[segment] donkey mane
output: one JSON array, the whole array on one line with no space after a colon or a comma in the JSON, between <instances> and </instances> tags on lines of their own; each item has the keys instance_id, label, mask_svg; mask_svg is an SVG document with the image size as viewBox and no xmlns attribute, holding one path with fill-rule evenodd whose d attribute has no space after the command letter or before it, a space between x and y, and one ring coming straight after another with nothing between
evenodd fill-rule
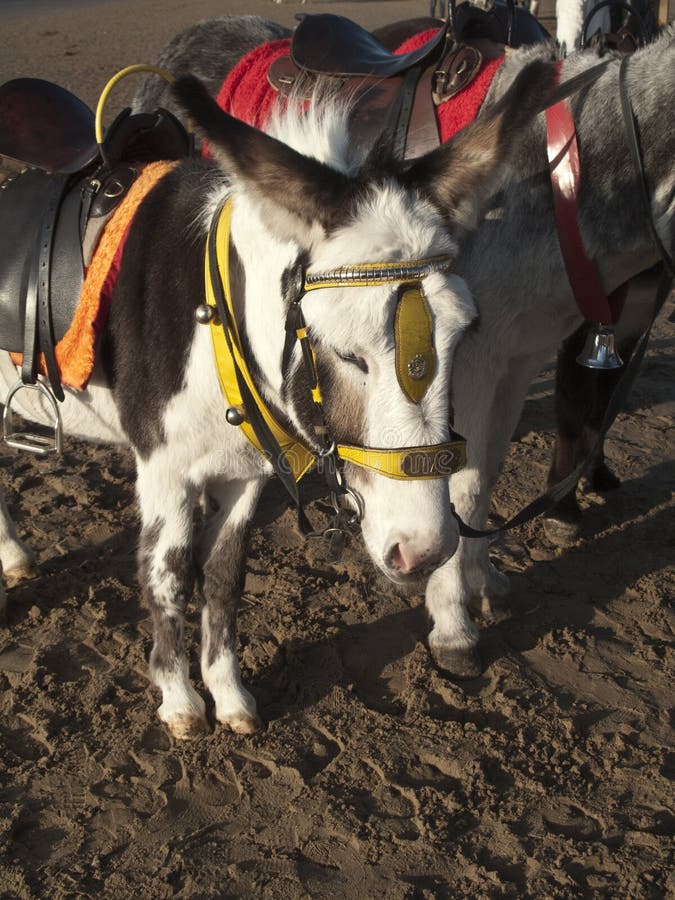
<instances>
[{"instance_id":1,"label":"donkey mane","mask_svg":"<svg viewBox=\"0 0 675 900\"><path fill-rule=\"evenodd\" d=\"M333 92L317 84L308 103L292 96L284 107L277 105L264 131L306 156L313 158L349 176L356 176L364 161L363 154L359 153L354 142L350 142L348 124L351 108L348 102L333 95Z\"/></svg>"}]
</instances>

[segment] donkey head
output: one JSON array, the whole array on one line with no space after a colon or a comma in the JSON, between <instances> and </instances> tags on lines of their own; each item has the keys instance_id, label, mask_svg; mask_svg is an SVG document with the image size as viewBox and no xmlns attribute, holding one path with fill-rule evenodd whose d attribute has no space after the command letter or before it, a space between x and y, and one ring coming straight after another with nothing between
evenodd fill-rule
<instances>
[{"instance_id":1,"label":"donkey head","mask_svg":"<svg viewBox=\"0 0 675 900\"><path fill-rule=\"evenodd\" d=\"M332 107L281 117L275 126L282 142L222 113L196 79L183 79L174 87L178 98L202 132L226 177L214 194L233 194L231 246L241 274L239 304L246 341L255 361L260 393L316 452L334 441L343 460L345 482L361 501L363 535L374 562L394 581L406 582L437 567L454 553L459 539L447 485L453 448L449 448L450 386L453 353L462 334L477 315L465 283L450 273L458 227L477 214L478 202L488 197L517 133L516 123L535 111L550 80L545 67L538 65L538 73L521 76L508 102L501 102L491 116L465 130L458 140L403 168L376 149L364 163L350 157L345 111ZM290 353L285 326L293 303L300 306L311 348L311 365L297 343ZM317 374L322 408L317 428L317 396L311 373L313 365Z\"/></svg>"}]
</instances>

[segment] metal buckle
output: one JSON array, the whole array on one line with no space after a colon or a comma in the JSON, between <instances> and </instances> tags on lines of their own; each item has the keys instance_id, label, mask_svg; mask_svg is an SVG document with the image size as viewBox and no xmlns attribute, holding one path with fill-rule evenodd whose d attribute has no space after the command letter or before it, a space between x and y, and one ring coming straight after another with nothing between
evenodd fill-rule
<instances>
[{"instance_id":1,"label":"metal buckle","mask_svg":"<svg viewBox=\"0 0 675 900\"><path fill-rule=\"evenodd\" d=\"M5 401L2 423L3 435L3 440L6 445L19 450L25 450L39 456L45 456L53 452L62 453L62 426L59 406L50 388L43 383L27 384L19 381L9 392ZM11 404L16 394L23 389L37 391L45 397L51 406L53 414L53 436L43 435L28 431L13 431L12 411Z\"/></svg>"},{"instance_id":2,"label":"metal buckle","mask_svg":"<svg viewBox=\"0 0 675 900\"><path fill-rule=\"evenodd\" d=\"M337 517L342 517L347 525L358 525L363 518L364 510L363 501L359 494L349 487L342 485L342 493L331 492L330 498ZM354 506L351 510L340 503L340 498L348 498Z\"/></svg>"}]
</instances>

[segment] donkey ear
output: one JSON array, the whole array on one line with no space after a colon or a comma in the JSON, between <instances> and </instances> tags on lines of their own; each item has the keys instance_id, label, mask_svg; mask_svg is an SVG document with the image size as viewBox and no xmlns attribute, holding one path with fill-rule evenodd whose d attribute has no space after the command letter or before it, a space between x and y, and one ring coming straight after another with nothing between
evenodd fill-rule
<instances>
[{"instance_id":1,"label":"donkey ear","mask_svg":"<svg viewBox=\"0 0 675 900\"><path fill-rule=\"evenodd\" d=\"M549 63L536 61L524 67L504 96L488 111L462 130L450 141L415 161L400 177L407 186L416 188L429 197L455 223L461 227L474 227L485 203L500 186L506 173L506 164L533 116L544 109L553 85L554 67Z\"/></svg>"},{"instance_id":2,"label":"donkey ear","mask_svg":"<svg viewBox=\"0 0 675 900\"><path fill-rule=\"evenodd\" d=\"M202 83L192 75L177 80L172 87L174 95L208 143L210 152L234 182L241 185L263 205L266 221L280 228L285 236L300 242L306 241L309 228L318 222L325 232L330 230L341 211L343 216L346 204L355 187L354 182L346 176L316 160L305 156L278 140L225 113L210 96Z\"/></svg>"}]
</instances>

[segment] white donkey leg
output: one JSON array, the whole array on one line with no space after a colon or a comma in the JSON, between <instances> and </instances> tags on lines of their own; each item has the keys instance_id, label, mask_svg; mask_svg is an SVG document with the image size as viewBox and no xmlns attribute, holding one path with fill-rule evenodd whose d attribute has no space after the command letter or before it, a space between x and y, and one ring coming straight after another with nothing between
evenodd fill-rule
<instances>
[{"instance_id":1,"label":"white donkey leg","mask_svg":"<svg viewBox=\"0 0 675 900\"><path fill-rule=\"evenodd\" d=\"M36 570L35 558L33 553L19 538L5 502L3 495L0 491L0 560L2 564L2 569L6 579L12 583L35 574Z\"/></svg>"},{"instance_id":2,"label":"white donkey leg","mask_svg":"<svg viewBox=\"0 0 675 900\"><path fill-rule=\"evenodd\" d=\"M236 620L237 606L243 583L244 571L246 527L254 511L263 483L260 479L246 481L241 480L211 484L207 490L208 516L203 537L199 547L198 557L205 603L202 615L202 644L201 663L203 680L215 700L217 720L235 732L248 734L259 730L262 724L257 714L255 700L242 684L236 650Z\"/></svg>"},{"instance_id":3,"label":"white donkey leg","mask_svg":"<svg viewBox=\"0 0 675 900\"><path fill-rule=\"evenodd\" d=\"M518 420L528 386L541 365L540 359L523 359L512 362L494 391L476 379L472 393L456 392L456 398L465 397L472 402L455 405L455 426L467 439L467 466L451 478L451 495L456 511L465 523L476 529L485 528L490 507L491 494L501 470L510 439ZM426 604L434 625L429 637L429 647L438 666L459 677L474 677L481 672L481 663L477 652L478 632L468 612L471 600L479 598L488 603L508 593L508 579L493 566L489 559L487 539L462 538L456 554L432 575L427 586Z\"/></svg>"},{"instance_id":4,"label":"white donkey leg","mask_svg":"<svg viewBox=\"0 0 675 900\"><path fill-rule=\"evenodd\" d=\"M177 739L188 739L208 729L204 701L190 683L184 643L184 612L194 584L194 570L192 560L192 527L193 497L177 472L165 467L156 458L146 462L138 460L137 490L141 509L142 527L139 554L139 574L144 600L151 614L153 625L153 644L149 664L151 680L161 689L162 702L158 710L159 717Z\"/></svg>"}]
</instances>

